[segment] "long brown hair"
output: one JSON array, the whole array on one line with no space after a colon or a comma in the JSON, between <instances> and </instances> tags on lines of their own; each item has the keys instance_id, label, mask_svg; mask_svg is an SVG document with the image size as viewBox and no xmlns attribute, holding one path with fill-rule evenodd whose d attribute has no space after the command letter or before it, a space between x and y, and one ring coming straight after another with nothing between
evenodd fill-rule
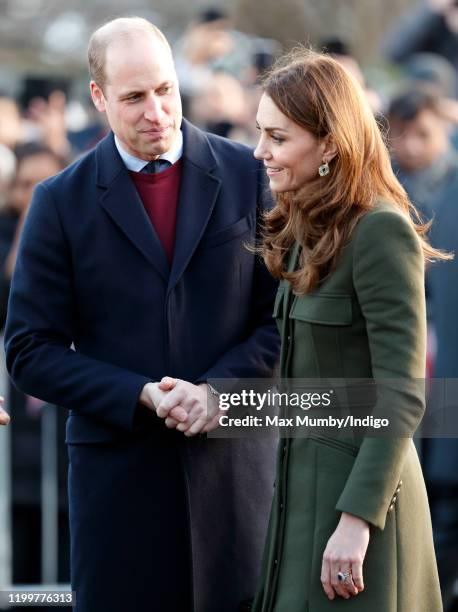
<instances>
[{"instance_id":1,"label":"long brown hair","mask_svg":"<svg viewBox=\"0 0 458 612\"><path fill-rule=\"evenodd\" d=\"M264 216L264 234L260 251L271 274L275 277L290 280L295 294L304 294L313 290L334 268L342 248L348 241L359 219L380 200L387 200L408 217L419 237L426 260L452 258L433 248L424 237L431 224L424 224L393 172L389 155L379 127L359 84L338 62L328 56L300 47L281 58L262 81L263 89L284 115L320 139L330 134L336 145L338 154L329 162L330 172L326 177L320 177L317 170L316 178L299 189L275 194L276 206ZM299 270L286 272L286 264L290 248L296 240L302 245L302 252Z\"/></svg>"}]
</instances>

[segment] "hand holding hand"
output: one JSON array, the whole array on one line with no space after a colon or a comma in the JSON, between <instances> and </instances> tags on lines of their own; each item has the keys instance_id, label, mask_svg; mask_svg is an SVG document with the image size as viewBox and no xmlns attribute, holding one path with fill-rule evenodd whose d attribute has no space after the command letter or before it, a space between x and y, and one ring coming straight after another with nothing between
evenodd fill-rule
<instances>
[{"instance_id":1,"label":"hand holding hand","mask_svg":"<svg viewBox=\"0 0 458 612\"><path fill-rule=\"evenodd\" d=\"M197 385L182 380L169 377L164 377L159 384L159 389L168 392L158 407L158 415L166 419L166 426L171 428L175 427L179 431L183 432L187 436L191 436L210 431L218 426L220 413L216 400L208 402L208 392L207 385L204 383ZM173 418L172 409L178 406L185 410L187 414L187 420L179 423Z\"/></svg>"},{"instance_id":2,"label":"hand holding hand","mask_svg":"<svg viewBox=\"0 0 458 612\"><path fill-rule=\"evenodd\" d=\"M364 589L363 575L362 568L368 545L370 533L368 523L360 518L344 512L336 529L328 542L323 555L321 578L323 589L330 600L334 599L336 594L346 599L356 595ZM338 576L339 572L345 573L350 572L346 581L339 581Z\"/></svg>"},{"instance_id":3,"label":"hand holding hand","mask_svg":"<svg viewBox=\"0 0 458 612\"><path fill-rule=\"evenodd\" d=\"M146 406L150 409L156 412L156 414L162 418L162 414L158 414L157 408L165 397L166 393L159 388L159 384L150 382L145 385L140 395L139 399L140 403ZM178 424L186 421L188 417L186 411L182 409L178 404L170 409L170 417L174 419Z\"/></svg>"}]
</instances>

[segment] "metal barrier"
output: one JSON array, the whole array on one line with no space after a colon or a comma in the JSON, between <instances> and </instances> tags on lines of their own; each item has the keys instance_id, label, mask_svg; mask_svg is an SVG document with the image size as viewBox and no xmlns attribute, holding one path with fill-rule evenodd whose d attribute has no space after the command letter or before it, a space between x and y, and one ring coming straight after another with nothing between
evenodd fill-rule
<instances>
[{"instance_id":1,"label":"metal barrier","mask_svg":"<svg viewBox=\"0 0 458 612\"><path fill-rule=\"evenodd\" d=\"M42 408L41 425L41 538L42 543L41 552L41 577L42 583L38 585L12 585L12 511L10 475L11 471L11 439L10 427L0 427L0 591L34 592L39 591L70 591L71 587L67 584L58 584L58 498L57 407L47 404ZM3 350L0 362L0 394L6 397L6 406L8 405L7 390L7 377L3 359ZM0 605L0 609L8 609L4 606Z\"/></svg>"},{"instance_id":2,"label":"metal barrier","mask_svg":"<svg viewBox=\"0 0 458 612\"><path fill-rule=\"evenodd\" d=\"M10 432L8 427L1 427L0 430L0 590L4 590L6 586L11 584L12 576L12 566L11 513L11 505L10 501L11 497L10 468Z\"/></svg>"},{"instance_id":3,"label":"metal barrier","mask_svg":"<svg viewBox=\"0 0 458 612\"><path fill-rule=\"evenodd\" d=\"M4 589L7 585L11 584L12 578L12 565L11 510L11 487L10 478L11 468L10 459L11 455L10 448L10 429L7 427L0 427L0 590ZM1 350L0 357L0 395L6 396L7 383L6 370L4 363L4 351ZM2 349L4 343L0 343Z\"/></svg>"}]
</instances>

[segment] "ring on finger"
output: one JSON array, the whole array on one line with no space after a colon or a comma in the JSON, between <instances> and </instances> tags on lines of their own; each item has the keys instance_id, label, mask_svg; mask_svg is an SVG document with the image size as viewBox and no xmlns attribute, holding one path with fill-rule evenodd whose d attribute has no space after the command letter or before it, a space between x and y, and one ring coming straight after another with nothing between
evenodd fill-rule
<instances>
[{"instance_id":1,"label":"ring on finger","mask_svg":"<svg viewBox=\"0 0 458 612\"><path fill-rule=\"evenodd\" d=\"M351 576L351 570L347 571L344 572L340 571L339 571L337 575L337 578L339 582L346 584L350 582L349 579Z\"/></svg>"}]
</instances>

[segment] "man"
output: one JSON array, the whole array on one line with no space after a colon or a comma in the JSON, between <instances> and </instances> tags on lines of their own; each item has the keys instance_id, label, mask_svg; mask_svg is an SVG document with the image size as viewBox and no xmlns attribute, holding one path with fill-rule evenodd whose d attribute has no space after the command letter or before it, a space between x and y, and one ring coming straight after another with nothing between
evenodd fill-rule
<instances>
[{"instance_id":1,"label":"man","mask_svg":"<svg viewBox=\"0 0 458 612\"><path fill-rule=\"evenodd\" d=\"M403 18L396 22L393 29L389 31L383 42L384 53L390 61L403 64L410 68L409 64L416 54L425 53L442 57L449 61L458 76L458 8L456 0L424 0L426 1L409 8ZM458 79L454 84L455 95L458 93Z\"/></svg>"},{"instance_id":2,"label":"man","mask_svg":"<svg viewBox=\"0 0 458 612\"><path fill-rule=\"evenodd\" d=\"M124 18L110 22L95 32L89 44L92 98L98 110L105 113L113 132L83 159L37 188L23 234L12 286L6 333L7 361L14 382L27 393L70 408L67 432L70 462L69 476L72 573L78 611L232 612L254 592L272 487L272 441L210 439L192 434L207 431L217 424L205 412L208 378L269 376L276 359L278 341L271 317L274 286L265 269L243 245L255 239L256 221L264 205L261 169L247 148L201 132L182 119L177 80L170 49L162 33L144 19ZM161 388L156 383L168 375Z\"/></svg>"},{"instance_id":3,"label":"man","mask_svg":"<svg viewBox=\"0 0 458 612\"><path fill-rule=\"evenodd\" d=\"M441 101L436 93L428 89L415 88L404 92L391 101L389 111L390 135L395 167L398 177L412 201L421 211L426 220L433 219L430 239L435 247L455 254L454 260L433 265L428 269L427 278L428 318L431 337L435 337L437 346L433 374L435 379L458 379L458 329L457 322L458 300L458 213L458 154L451 145L449 125L442 115ZM458 526L457 522L458 504L458 441L452 438L423 440L424 469L430 500L437 558L445 611L452 611L455 585L458 576Z\"/></svg>"}]
</instances>

